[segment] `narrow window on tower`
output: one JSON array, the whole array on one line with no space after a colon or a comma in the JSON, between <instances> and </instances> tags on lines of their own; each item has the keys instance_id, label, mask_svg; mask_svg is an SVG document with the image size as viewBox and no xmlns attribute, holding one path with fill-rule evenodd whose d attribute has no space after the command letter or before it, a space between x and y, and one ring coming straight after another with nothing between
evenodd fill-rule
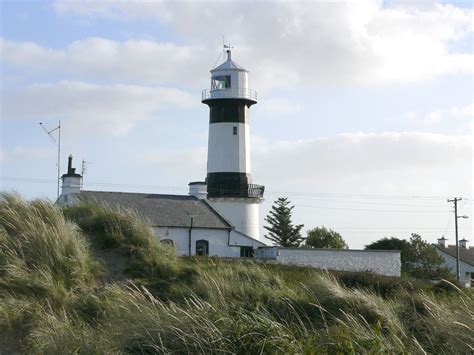
<instances>
[{"instance_id":1,"label":"narrow window on tower","mask_svg":"<svg viewBox=\"0 0 474 355\"><path fill-rule=\"evenodd\" d=\"M238 127L237 126L233 126L233 135L237 135L238 133Z\"/></svg>"}]
</instances>

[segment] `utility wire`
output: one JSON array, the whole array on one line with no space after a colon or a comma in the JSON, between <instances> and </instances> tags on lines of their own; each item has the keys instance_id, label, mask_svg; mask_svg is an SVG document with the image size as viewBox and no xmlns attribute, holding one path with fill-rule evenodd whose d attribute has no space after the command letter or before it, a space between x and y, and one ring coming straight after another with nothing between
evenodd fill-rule
<instances>
[{"instance_id":1,"label":"utility wire","mask_svg":"<svg viewBox=\"0 0 474 355\"><path fill-rule=\"evenodd\" d=\"M335 198L352 198L369 199L373 198L378 199L432 199L437 200L446 198L446 196L434 196L412 195L386 195L364 194L351 194L329 193L307 192L276 191L268 191L268 190L264 193L271 195L291 195L297 198L300 197L306 197ZM147 189L186 189L182 186L168 186L156 185L134 184L116 183L94 182L87 182L87 185L94 186L110 186L133 187ZM35 178L5 177L0 177L0 180L8 181L40 183L56 183L55 180ZM464 197L465 199L473 201L470 198Z\"/></svg>"},{"instance_id":2,"label":"utility wire","mask_svg":"<svg viewBox=\"0 0 474 355\"><path fill-rule=\"evenodd\" d=\"M317 206L307 205L300 205L299 203L298 207L302 207L313 208L329 210L344 210L355 211L376 212L426 212L431 213L429 212L444 213L448 213L451 211L443 210L389 210L367 209L361 209L338 207Z\"/></svg>"}]
</instances>

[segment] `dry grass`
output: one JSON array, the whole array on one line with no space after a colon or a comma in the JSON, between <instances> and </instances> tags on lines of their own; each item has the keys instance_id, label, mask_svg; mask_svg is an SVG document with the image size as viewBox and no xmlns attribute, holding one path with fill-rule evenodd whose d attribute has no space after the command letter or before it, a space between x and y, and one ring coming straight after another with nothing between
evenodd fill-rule
<instances>
[{"instance_id":1,"label":"dry grass","mask_svg":"<svg viewBox=\"0 0 474 355\"><path fill-rule=\"evenodd\" d=\"M0 350L9 351L21 350L31 354L82 353L236 353L242 354L263 353L348 353L402 353L465 354L473 352L472 328L474 304L472 294L453 286L442 293L429 287L406 286L397 279L376 279L384 285L384 292L377 292L369 287L354 286L346 274L342 285L341 279L326 272L311 269L204 258L176 258L156 240L147 224L138 219L129 211L112 211L103 206L90 205L66 211L67 220L59 209L44 201L25 202L15 195L3 195L0 204ZM101 285L96 263L81 229L87 233L95 248L120 250L129 263L128 279ZM373 276L368 275L362 281L369 286Z\"/></svg>"}]
</instances>

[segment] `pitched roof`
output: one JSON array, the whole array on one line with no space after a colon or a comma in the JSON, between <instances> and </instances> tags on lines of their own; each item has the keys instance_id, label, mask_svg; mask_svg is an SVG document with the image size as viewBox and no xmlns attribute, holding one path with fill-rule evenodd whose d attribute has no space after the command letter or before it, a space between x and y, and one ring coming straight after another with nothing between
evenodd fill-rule
<instances>
[{"instance_id":1,"label":"pitched roof","mask_svg":"<svg viewBox=\"0 0 474 355\"><path fill-rule=\"evenodd\" d=\"M459 247L459 256L461 261L466 263L472 266L474 266L474 248L472 247L467 248ZM449 245L446 247L441 246L437 244L434 244L437 249L455 258L456 258L456 246L454 245Z\"/></svg>"},{"instance_id":2,"label":"pitched roof","mask_svg":"<svg viewBox=\"0 0 474 355\"><path fill-rule=\"evenodd\" d=\"M154 227L184 227L189 228L191 223L191 215L193 218L193 228L204 228L233 229L232 225L204 200L200 200L193 196L137 193L95 191L83 191L74 195L82 202L95 202L104 203L113 208L118 206L134 210L139 215L147 219Z\"/></svg>"},{"instance_id":3,"label":"pitched roof","mask_svg":"<svg viewBox=\"0 0 474 355\"><path fill-rule=\"evenodd\" d=\"M215 68L211 70L211 73L215 71L227 70L246 71L244 68L230 59L228 59L220 65Z\"/></svg>"}]
</instances>

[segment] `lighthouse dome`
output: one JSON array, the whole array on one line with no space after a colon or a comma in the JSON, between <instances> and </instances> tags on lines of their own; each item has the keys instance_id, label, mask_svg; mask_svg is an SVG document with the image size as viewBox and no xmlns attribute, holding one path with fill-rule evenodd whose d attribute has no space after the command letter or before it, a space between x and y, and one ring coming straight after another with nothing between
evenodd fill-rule
<instances>
[{"instance_id":1,"label":"lighthouse dome","mask_svg":"<svg viewBox=\"0 0 474 355\"><path fill-rule=\"evenodd\" d=\"M211 70L211 88L203 90L202 101L205 103L210 100L219 99L243 99L248 100L248 104L252 105L257 102L256 92L248 87L248 71L233 61L231 57L231 51L229 47L227 47L227 60L215 68Z\"/></svg>"},{"instance_id":2,"label":"lighthouse dome","mask_svg":"<svg viewBox=\"0 0 474 355\"><path fill-rule=\"evenodd\" d=\"M226 61L222 63L222 64L211 70L211 74L217 71L226 71L230 70L235 71L243 71L247 72L247 70L242 67L231 59L231 53L229 49L227 52L228 57Z\"/></svg>"}]
</instances>

